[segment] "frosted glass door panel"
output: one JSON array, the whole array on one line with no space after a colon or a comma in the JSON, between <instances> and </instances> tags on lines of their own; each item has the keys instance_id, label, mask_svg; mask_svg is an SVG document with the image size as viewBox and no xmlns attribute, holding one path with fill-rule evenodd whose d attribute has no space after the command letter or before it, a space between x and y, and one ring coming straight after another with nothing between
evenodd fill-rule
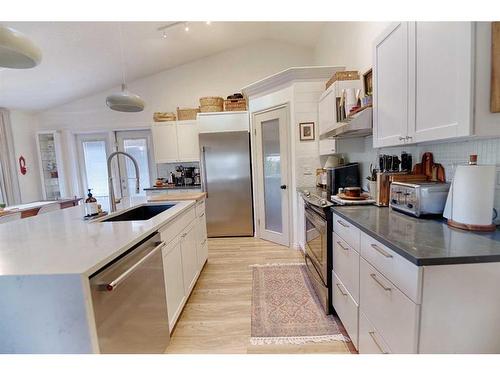
<instances>
[{"instance_id":1,"label":"frosted glass door panel","mask_svg":"<svg viewBox=\"0 0 500 375\"><path fill-rule=\"evenodd\" d=\"M148 156L147 139L143 138L144 139L123 139L123 145L124 151L135 158L139 166L140 186L140 192L137 194L135 189L136 183L135 169L132 161L128 158L126 158L126 175L128 195L131 196L136 195L145 195L144 188L150 188L149 160Z\"/></svg>"},{"instance_id":2,"label":"frosted glass door panel","mask_svg":"<svg viewBox=\"0 0 500 375\"><path fill-rule=\"evenodd\" d=\"M283 227L282 217L281 180L281 167L280 144L279 119L274 119L268 121L262 122L262 140L263 160L264 182L265 221L265 228L275 232L282 233Z\"/></svg>"},{"instance_id":3,"label":"frosted glass door panel","mask_svg":"<svg viewBox=\"0 0 500 375\"><path fill-rule=\"evenodd\" d=\"M103 140L96 140L94 141L83 141L82 144L84 158L84 162L86 181L86 189L92 189L92 192L98 201L108 197L108 182L107 165L106 142Z\"/></svg>"},{"instance_id":4,"label":"frosted glass door panel","mask_svg":"<svg viewBox=\"0 0 500 375\"><path fill-rule=\"evenodd\" d=\"M39 134L38 139L41 164L45 195L47 200L53 200L61 197L59 178L58 163L57 165L56 151L55 136L51 132L46 134Z\"/></svg>"}]
</instances>

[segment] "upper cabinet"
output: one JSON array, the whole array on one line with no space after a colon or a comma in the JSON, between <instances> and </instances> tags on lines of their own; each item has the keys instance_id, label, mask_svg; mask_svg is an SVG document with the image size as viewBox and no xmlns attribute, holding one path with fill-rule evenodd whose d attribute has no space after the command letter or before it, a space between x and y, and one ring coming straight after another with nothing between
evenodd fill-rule
<instances>
[{"instance_id":1,"label":"upper cabinet","mask_svg":"<svg viewBox=\"0 0 500 375\"><path fill-rule=\"evenodd\" d=\"M374 96L374 128L373 147L381 147L437 140L473 135L473 104L474 84L473 80L474 38L474 24L470 22L402 22L394 24L376 39L374 47L374 65L373 74Z\"/></svg>"},{"instance_id":2,"label":"upper cabinet","mask_svg":"<svg viewBox=\"0 0 500 375\"><path fill-rule=\"evenodd\" d=\"M188 162L199 161L199 146L197 122L195 120L191 121L177 121L158 123L152 124L152 130L155 159L156 163L165 163Z\"/></svg>"},{"instance_id":3,"label":"upper cabinet","mask_svg":"<svg viewBox=\"0 0 500 375\"><path fill-rule=\"evenodd\" d=\"M373 83L373 139L374 147L384 147L404 143L407 132L409 113L408 108L408 23L401 22L394 25L376 40L374 52Z\"/></svg>"}]
</instances>

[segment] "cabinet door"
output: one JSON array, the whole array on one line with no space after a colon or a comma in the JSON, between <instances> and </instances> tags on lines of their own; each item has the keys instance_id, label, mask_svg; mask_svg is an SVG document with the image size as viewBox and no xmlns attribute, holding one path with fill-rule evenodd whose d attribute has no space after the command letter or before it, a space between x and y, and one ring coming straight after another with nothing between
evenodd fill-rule
<instances>
[{"instance_id":1,"label":"cabinet door","mask_svg":"<svg viewBox=\"0 0 500 375\"><path fill-rule=\"evenodd\" d=\"M198 129L196 121L182 121L177 123L178 154L178 159L185 162L188 161L200 161L200 156L198 134Z\"/></svg>"},{"instance_id":2,"label":"cabinet door","mask_svg":"<svg viewBox=\"0 0 500 375\"><path fill-rule=\"evenodd\" d=\"M319 116L318 114L319 122L319 129L320 135L323 134L334 127L336 123L336 97L334 89L332 84L322 95L319 100L318 108Z\"/></svg>"},{"instance_id":3,"label":"cabinet door","mask_svg":"<svg viewBox=\"0 0 500 375\"><path fill-rule=\"evenodd\" d=\"M154 150L155 159L156 163L164 163L175 162L179 161L178 156L177 131L175 121L170 123L160 124L152 124L152 134L153 138Z\"/></svg>"},{"instance_id":4,"label":"cabinet door","mask_svg":"<svg viewBox=\"0 0 500 375\"><path fill-rule=\"evenodd\" d=\"M180 315L186 294L184 285L183 268L182 262L180 238L178 238L173 240L170 244L163 249L163 262L167 301L167 306L170 330L174 327L176 321Z\"/></svg>"},{"instance_id":5,"label":"cabinet door","mask_svg":"<svg viewBox=\"0 0 500 375\"><path fill-rule=\"evenodd\" d=\"M408 23L402 22L393 25L376 40L374 48L373 89L373 147L381 147L404 144L407 133L409 110L408 105Z\"/></svg>"},{"instance_id":6,"label":"cabinet door","mask_svg":"<svg viewBox=\"0 0 500 375\"><path fill-rule=\"evenodd\" d=\"M336 140L332 138L326 138L319 141L319 145L320 155L331 155L336 153Z\"/></svg>"},{"instance_id":7,"label":"cabinet door","mask_svg":"<svg viewBox=\"0 0 500 375\"><path fill-rule=\"evenodd\" d=\"M198 265L200 270L208 259L208 247L207 236L206 221L205 214L204 212L197 218L198 224Z\"/></svg>"},{"instance_id":8,"label":"cabinet door","mask_svg":"<svg viewBox=\"0 0 500 375\"><path fill-rule=\"evenodd\" d=\"M412 142L422 142L471 135L472 128L473 58L473 22L417 22L410 24L409 33L410 48L409 52L410 82L410 92L415 93L415 121L409 123L409 136Z\"/></svg>"},{"instance_id":9,"label":"cabinet door","mask_svg":"<svg viewBox=\"0 0 500 375\"><path fill-rule=\"evenodd\" d=\"M184 276L184 287L186 296L189 294L196 280L196 276L199 270L197 253L197 249L198 235L196 229L196 220L194 224L190 224L181 235L182 268Z\"/></svg>"}]
</instances>

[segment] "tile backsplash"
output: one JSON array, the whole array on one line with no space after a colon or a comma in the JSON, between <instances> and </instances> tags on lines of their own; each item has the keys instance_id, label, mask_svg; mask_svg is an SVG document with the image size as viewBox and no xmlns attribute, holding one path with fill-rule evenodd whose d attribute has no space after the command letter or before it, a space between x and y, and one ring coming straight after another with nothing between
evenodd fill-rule
<instances>
[{"instance_id":1,"label":"tile backsplash","mask_svg":"<svg viewBox=\"0 0 500 375\"><path fill-rule=\"evenodd\" d=\"M375 168L378 164L378 154L389 154L400 155L403 150L413 155L412 156L413 164L419 163L421 159L422 154L426 152L432 152L434 157L434 161L443 165L446 173L446 179L451 182L457 165L467 164L470 154L478 154L478 164L482 164L497 165L497 181L495 195L495 207L500 209L500 186L498 177L500 172L500 138L478 139L441 143L412 145L405 147L392 147L376 149L372 148L372 137L365 138L365 152L349 153L344 154L348 161L361 163L361 175L363 184L366 184L366 178L369 174L370 165L372 162Z\"/></svg>"}]
</instances>

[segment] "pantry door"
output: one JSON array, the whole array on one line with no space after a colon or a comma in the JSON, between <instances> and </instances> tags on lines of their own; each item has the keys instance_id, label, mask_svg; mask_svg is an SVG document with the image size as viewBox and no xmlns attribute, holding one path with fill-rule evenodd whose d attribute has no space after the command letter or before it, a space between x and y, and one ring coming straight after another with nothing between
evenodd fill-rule
<instances>
[{"instance_id":1,"label":"pantry door","mask_svg":"<svg viewBox=\"0 0 500 375\"><path fill-rule=\"evenodd\" d=\"M288 128L289 124L288 107L284 106L278 108L258 113L253 116L254 133L257 159L256 164L257 203L258 207L257 222L258 234L260 238L286 246L290 246L290 219L289 215L290 209L290 180L288 164Z\"/></svg>"},{"instance_id":2,"label":"pantry door","mask_svg":"<svg viewBox=\"0 0 500 375\"><path fill-rule=\"evenodd\" d=\"M132 161L128 158L121 155L118 156L119 164L119 173L121 193L121 197L140 195L145 195L144 189L152 186L156 177L156 173L155 164L153 158L151 136L151 130L133 130L129 131L116 131L116 141L118 150L130 154L137 161L139 169L140 189L138 195L136 192L136 180L135 169Z\"/></svg>"}]
</instances>

